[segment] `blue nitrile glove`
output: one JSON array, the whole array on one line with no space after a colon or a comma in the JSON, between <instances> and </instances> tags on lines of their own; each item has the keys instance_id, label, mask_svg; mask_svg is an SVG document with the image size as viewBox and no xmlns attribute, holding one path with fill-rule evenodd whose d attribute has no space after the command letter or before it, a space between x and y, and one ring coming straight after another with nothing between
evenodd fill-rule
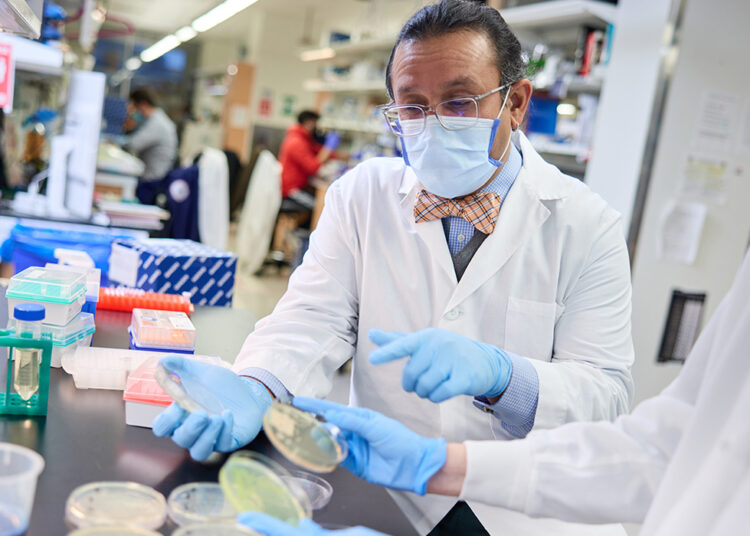
<instances>
[{"instance_id":1,"label":"blue nitrile glove","mask_svg":"<svg viewBox=\"0 0 750 536\"><path fill-rule=\"evenodd\" d=\"M326 149L332 152L339 146L340 142L340 135L335 131L331 131L326 134L323 146Z\"/></svg>"},{"instance_id":2,"label":"blue nitrile glove","mask_svg":"<svg viewBox=\"0 0 750 536\"><path fill-rule=\"evenodd\" d=\"M362 408L353 408L328 401L303 397L294 397L293 404L298 408L321 415L325 420L341 429L347 442L348 454L342 465L357 476L371 483L424 495L430 478L445 464L447 448L445 439L438 439L422 437L398 422L374 411Z\"/></svg>"},{"instance_id":3,"label":"blue nitrile glove","mask_svg":"<svg viewBox=\"0 0 750 536\"><path fill-rule=\"evenodd\" d=\"M377 365L410 356L403 370L402 383L403 388L433 402L440 402L459 395L495 397L503 393L511 379L512 363L506 354L494 346L476 341L443 329L429 328L409 334L404 334L373 329L369 331L370 340L381 347L370 354L370 362Z\"/></svg>"},{"instance_id":4,"label":"blue nitrile glove","mask_svg":"<svg viewBox=\"0 0 750 536\"><path fill-rule=\"evenodd\" d=\"M268 515L260 513L249 512L238 515L238 522L242 525L246 526L267 536L326 536L330 535L339 536L387 536L382 533L361 526L348 528L339 530L329 530L322 527L310 519L301 519L299 526L295 527Z\"/></svg>"},{"instance_id":5,"label":"blue nitrile glove","mask_svg":"<svg viewBox=\"0 0 750 536\"><path fill-rule=\"evenodd\" d=\"M188 413L176 403L172 404L154 419L152 427L155 435L161 437L171 436L172 440L181 447L189 449L192 457L197 460L205 460L214 451L229 452L247 444L255 438L261 428L263 415L272 402L270 394L260 382L247 378L243 378L226 368L178 356L168 356L159 361L173 370L184 370L193 376L201 378L203 385L213 393L223 405L225 409L221 415L208 415L204 412Z\"/></svg>"}]
</instances>

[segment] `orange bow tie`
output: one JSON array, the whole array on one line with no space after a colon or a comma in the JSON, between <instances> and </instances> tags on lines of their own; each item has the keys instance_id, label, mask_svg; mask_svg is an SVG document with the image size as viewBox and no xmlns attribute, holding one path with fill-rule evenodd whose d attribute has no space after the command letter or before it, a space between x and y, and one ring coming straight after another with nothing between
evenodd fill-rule
<instances>
[{"instance_id":1,"label":"orange bow tie","mask_svg":"<svg viewBox=\"0 0 750 536\"><path fill-rule=\"evenodd\" d=\"M489 192L470 194L461 198L449 199L438 196L422 189L418 195L414 208L415 223L440 219L451 216L461 217L471 224L476 230L485 234L490 234L494 229L499 215L502 196L500 194Z\"/></svg>"}]
</instances>

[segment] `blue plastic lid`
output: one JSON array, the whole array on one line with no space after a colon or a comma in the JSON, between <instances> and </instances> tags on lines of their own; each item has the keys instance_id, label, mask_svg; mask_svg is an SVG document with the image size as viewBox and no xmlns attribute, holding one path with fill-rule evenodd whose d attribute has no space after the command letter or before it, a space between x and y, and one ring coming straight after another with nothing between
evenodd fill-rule
<instances>
[{"instance_id":1,"label":"blue plastic lid","mask_svg":"<svg viewBox=\"0 0 750 536\"><path fill-rule=\"evenodd\" d=\"M45 309L43 305L32 303L21 303L23 304L16 305L14 309L14 318L23 321L39 321L45 319Z\"/></svg>"}]
</instances>

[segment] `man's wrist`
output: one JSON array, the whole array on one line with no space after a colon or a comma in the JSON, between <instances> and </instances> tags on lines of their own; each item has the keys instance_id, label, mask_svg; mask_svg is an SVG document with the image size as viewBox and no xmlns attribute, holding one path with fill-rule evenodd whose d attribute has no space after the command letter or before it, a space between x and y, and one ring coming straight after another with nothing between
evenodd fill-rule
<instances>
[{"instance_id":1,"label":"man's wrist","mask_svg":"<svg viewBox=\"0 0 750 536\"><path fill-rule=\"evenodd\" d=\"M467 458L465 445L461 443L449 443L447 446L445 463L442 468L435 473L430 479L427 484L427 493L431 493L452 496L459 496L462 489L466 474Z\"/></svg>"}]
</instances>

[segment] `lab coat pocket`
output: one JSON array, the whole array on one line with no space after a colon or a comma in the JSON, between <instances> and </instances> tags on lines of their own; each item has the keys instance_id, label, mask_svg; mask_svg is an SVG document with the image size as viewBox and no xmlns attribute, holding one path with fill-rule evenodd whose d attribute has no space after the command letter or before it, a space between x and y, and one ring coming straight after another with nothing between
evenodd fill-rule
<instances>
[{"instance_id":1,"label":"lab coat pocket","mask_svg":"<svg viewBox=\"0 0 750 536\"><path fill-rule=\"evenodd\" d=\"M508 303L506 314L505 339L504 349L524 357L546 361L551 360L554 338L554 330L556 320L562 312L563 307L554 302L541 302L510 297Z\"/></svg>"}]
</instances>

